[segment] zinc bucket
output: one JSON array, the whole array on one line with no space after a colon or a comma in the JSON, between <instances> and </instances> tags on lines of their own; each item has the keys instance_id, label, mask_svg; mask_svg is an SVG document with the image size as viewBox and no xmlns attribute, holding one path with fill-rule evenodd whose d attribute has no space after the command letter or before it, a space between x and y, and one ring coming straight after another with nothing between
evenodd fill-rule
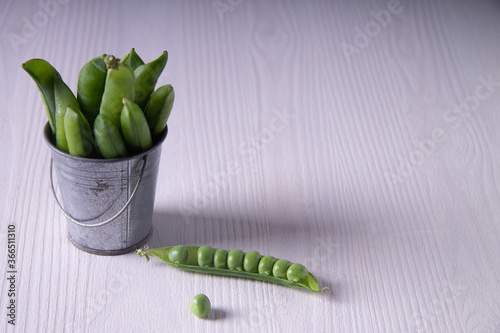
<instances>
[{"instance_id":1,"label":"zinc bucket","mask_svg":"<svg viewBox=\"0 0 500 333\"><path fill-rule=\"evenodd\" d=\"M146 242L152 231L152 219L161 152L161 146L167 135L167 127L149 150L129 157L112 159L102 159L75 157L56 148L54 138L48 123L44 126L44 138L51 150L50 173L50 181L54 198L62 213L67 219L68 238L78 249L91 253L101 255L118 255L132 251L141 246ZM60 195L59 200L54 183L53 173L56 174Z\"/></svg>"}]
</instances>

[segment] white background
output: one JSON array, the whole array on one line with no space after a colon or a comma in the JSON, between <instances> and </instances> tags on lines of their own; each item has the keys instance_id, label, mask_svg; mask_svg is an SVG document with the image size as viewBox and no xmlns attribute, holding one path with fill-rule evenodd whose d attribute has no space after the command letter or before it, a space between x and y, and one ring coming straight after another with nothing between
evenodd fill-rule
<instances>
[{"instance_id":1,"label":"white background","mask_svg":"<svg viewBox=\"0 0 500 333\"><path fill-rule=\"evenodd\" d=\"M7 1L0 3L0 156L0 254L0 330L30 332L500 332L500 4L495 0L318 1L209 0L199 1ZM169 60L158 84L172 83L177 93L167 139L163 144L150 247L184 244L253 250L305 264L327 290L318 294L255 281L192 274L178 271L155 260L148 262L133 253L115 257L94 256L78 250L67 240L67 222L55 205L49 186L49 150L41 136L46 117L41 99L32 79L20 68L30 58L42 58L54 65L74 92L80 66L103 52L120 57L133 47L146 62L169 50ZM7 324L7 225L16 226L17 264L16 327ZM209 319L201 320L189 313L189 300L199 292L210 296L214 310Z\"/></svg>"}]
</instances>

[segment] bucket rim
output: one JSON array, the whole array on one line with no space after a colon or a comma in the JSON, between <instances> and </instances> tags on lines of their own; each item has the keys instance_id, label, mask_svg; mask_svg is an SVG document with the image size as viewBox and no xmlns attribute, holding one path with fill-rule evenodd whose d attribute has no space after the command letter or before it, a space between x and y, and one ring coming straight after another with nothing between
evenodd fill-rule
<instances>
[{"instance_id":1,"label":"bucket rim","mask_svg":"<svg viewBox=\"0 0 500 333\"><path fill-rule=\"evenodd\" d=\"M133 160L140 158L150 153L154 150L158 148L162 145L166 138L168 133L168 126L166 125L165 129L155 141L150 149L145 151L124 157L108 159L104 158L97 158L81 157L72 155L68 153L62 151L55 146L54 141L54 136L52 133L49 122L47 122L44 127L43 134L44 139L47 144L52 151L66 158L74 159L74 160L83 162L100 163L108 163L121 162Z\"/></svg>"}]
</instances>

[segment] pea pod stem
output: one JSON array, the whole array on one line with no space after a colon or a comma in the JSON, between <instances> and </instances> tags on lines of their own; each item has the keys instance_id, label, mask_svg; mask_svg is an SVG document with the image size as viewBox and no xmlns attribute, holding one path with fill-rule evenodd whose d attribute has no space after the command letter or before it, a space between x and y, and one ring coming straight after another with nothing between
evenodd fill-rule
<instances>
[{"instance_id":1,"label":"pea pod stem","mask_svg":"<svg viewBox=\"0 0 500 333\"><path fill-rule=\"evenodd\" d=\"M254 272L249 272L242 270L233 270L213 267L199 266L198 263L198 252L199 246L185 246L187 249L187 258L182 263L169 260L169 252L173 247L156 248L152 249L147 248L138 250L137 253L140 257L145 256L148 262L150 257L154 257L173 267L187 271L198 273L217 275L224 276L244 278L269 282L285 286L303 288L315 292L320 292L316 278L309 272L306 277L296 282L280 278L270 275L259 274Z\"/></svg>"}]
</instances>

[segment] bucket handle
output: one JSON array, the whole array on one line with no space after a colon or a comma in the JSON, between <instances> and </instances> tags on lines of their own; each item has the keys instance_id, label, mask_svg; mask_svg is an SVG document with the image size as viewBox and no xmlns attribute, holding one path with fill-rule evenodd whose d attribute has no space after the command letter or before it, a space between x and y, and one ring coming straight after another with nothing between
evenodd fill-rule
<instances>
[{"instance_id":1,"label":"bucket handle","mask_svg":"<svg viewBox=\"0 0 500 333\"><path fill-rule=\"evenodd\" d=\"M52 192L58 207L66 218L72 222L80 226L85 227L97 227L105 225L113 221L117 218L127 209L135 195L138 188L142 180L143 175L147 160L147 154L143 158L143 164L140 173L138 181L130 197L120 211L113 216L106 220L95 224L88 224L78 220L73 217L67 212L65 210L62 206L57 196L54 188L53 177L53 158L51 158L50 163L50 181Z\"/></svg>"}]
</instances>

